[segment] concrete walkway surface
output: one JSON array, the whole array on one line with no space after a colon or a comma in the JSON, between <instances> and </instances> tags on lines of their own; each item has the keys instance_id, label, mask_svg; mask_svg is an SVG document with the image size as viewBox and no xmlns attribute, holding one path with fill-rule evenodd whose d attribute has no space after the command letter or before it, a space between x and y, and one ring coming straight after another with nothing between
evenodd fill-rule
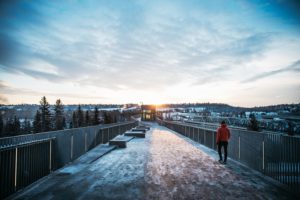
<instances>
[{"instance_id":1,"label":"concrete walkway surface","mask_svg":"<svg viewBox=\"0 0 300 200\"><path fill-rule=\"evenodd\" d=\"M120 199L160 199L164 200L169 199L293 199L294 197L284 190L277 182L265 177L257 172L229 159L227 165L219 164L216 152L209 149L164 127L152 124L151 130L146 133L146 138L136 138L127 143L127 148L123 149L115 149L92 162L72 164L57 171L24 189L10 198L15 199ZM84 155L79 159L84 160L85 155Z\"/></svg>"}]
</instances>

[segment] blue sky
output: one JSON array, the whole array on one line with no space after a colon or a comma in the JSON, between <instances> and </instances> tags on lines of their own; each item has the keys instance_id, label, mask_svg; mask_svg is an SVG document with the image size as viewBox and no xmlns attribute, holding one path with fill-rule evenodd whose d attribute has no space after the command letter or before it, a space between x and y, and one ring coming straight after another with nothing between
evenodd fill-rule
<instances>
[{"instance_id":1,"label":"blue sky","mask_svg":"<svg viewBox=\"0 0 300 200\"><path fill-rule=\"evenodd\" d=\"M219 102L242 106L252 106L300 102L300 4L296 1L275 0L271 1L238 1L222 0L200 1L196 0L176 1L117 0L109 1L22 1L1 1L0 7L0 102L5 104L30 103L37 103L44 94L52 104L60 97L65 104L74 103L141 103Z\"/></svg>"}]
</instances>

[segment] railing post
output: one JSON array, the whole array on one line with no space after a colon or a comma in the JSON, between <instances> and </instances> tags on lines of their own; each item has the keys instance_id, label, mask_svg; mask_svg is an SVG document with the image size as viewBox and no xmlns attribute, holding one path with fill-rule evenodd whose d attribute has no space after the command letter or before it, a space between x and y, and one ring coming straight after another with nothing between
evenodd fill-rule
<instances>
[{"instance_id":1,"label":"railing post","mask_svg":"<svg viewBox=\"0 0 300 200\"><path fill-rule=\"evenodd\" d=\"M206 130L203 131L204 135L204 143L203 143L205 146L206 142Z\"/></svg>"},{"instance_id":2,"label":"railing post","mask_svg":"<svg viewBox=\"0 0 300 200\"><path fill-rule=\"evenodd\" d=\"M14 183L15 191L17 191L17 172L18 158L17 160L18 156L18 149L16 146L15 151L15 167L14 172L15 176L14 179Z\"/></svg>"},{"instance_id":3,"label":"railing post","mask_svg":"<svg viewBox=\"0 0 300 200\"><path fill-rule=\"evenodd\" d=\"M71 149L70 156L72 162L73 156L73 134L71 137Z\"/></svg>"},{"instance_id":4,"label":"railing post","mask_svg":"<svg viewBox=\"0 0 300 200\"><path fill-rule=\"evenodd\" d=\"M101 142L103 145L104 141L104 133L106 132L102 131L101 132ZM100 145L100 142L99 143Z\"/></svg>"},{"instance_id":5,"label":"railing post","mask_svg":"<svg viewBox=\"0 0 300 200\"><path fill-rule=\"evenodd\" d=\"M95 140L94 144L95 142L94 146L98 145L97 144L97 131L95 131L94 134L94 142ZM101 133L103 129L98 129L101 130Z\"/></svg>"},{"instance_id":6,"label":"railing post","mask_svg":"<svg viewBox=\"0 0 300 200\"><path fill-rule=\"evenodd\" d=\"M87 133L85 131L85 152L87 152Z\"/></svg>"},{"instance_id":7,"label":"railing post","mask_svg":"<svg viewBox=\"0 0 300 200\"><path fill-rule=\"evenodd\" d=\"M214 136L215 134L216 133L212 132L212 149L216 149L214 147L215 141L214 137L216 136Z\"/></svg>"},{"instance_id":8,"label":"railing post","mask_svg":"<svg viewBox=\"0 0 300 200\"><path fill-rule=\"evenodd\" d=\"M240 136L239 134L238 141L238 157L240 160Z\"/></svg>"},{"instance_id":9,"label":"railing post","mask_svg":"<svg viewBox=\"0 0 300 200\"><path fill-rule=\"evenodd\" d=\"M49 173L51 173L52 167L52 138L49 143Z\"/></svg>"},{"instance_id":10,"label":"railing post","mask_svg":"<svg viewBox=\"0 0 300 200\"><path fill-rule=\"evenodd\" d=\"M264 143L264 139L262 142L262 169L264 173L265 165L265 156L264 153L265 155L264 150L265 150Z\"/></svg>"},{"instance_id":11,"label":"railing post","mask_svg":"<svg viewBox=\"0 0 300 200\"><path fill-rule=\"evenodd\" d=\"M193 126L193 139L195 142L195 134L194 131L195 133L195 128Z\"/></svg>"}]
</instances>

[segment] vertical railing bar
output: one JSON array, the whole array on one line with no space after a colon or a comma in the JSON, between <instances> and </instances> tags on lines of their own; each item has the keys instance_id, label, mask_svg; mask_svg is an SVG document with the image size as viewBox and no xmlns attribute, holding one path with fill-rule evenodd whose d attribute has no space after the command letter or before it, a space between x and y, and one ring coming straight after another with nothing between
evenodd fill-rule
<instances>
[{"instance_id":1,"label":"vertical railing bar","mask_svg":"<svg viewBox=\"0 0 300 200\"><path fill-rule=\"evenodd\" d=\"M19 160L20 164L20 168L18 170L21 175L20 180L21 184L19 183L20 184L18 185L22 187L26 185L25 176L24 170L26 165L26 161L27 162L25 158L26 152L26 146L25 146L21 148L20 151L20 156L21 158L19 159L20 161Z\"/></svg>"},{"instance_id":2,"label":"vertical railing bar","mask_svg":"<svg viewBox=\"0 0 300 200\"><path fill-rule=\"evenodd\" d=\"M206 130L204 130L203 134L204 132L204 145L207 146L206 143Z\"/></svg>"},{"instance_id":3,"label":"vertical railing bar","mask_svg":"<svg viewBox=\"0 0 300 200\"><path fill-rule=\"evenodd\" d=\"M8 167L4 167L4 164L2 163L8 163L6 159L7 159L7 156L5 155L6 151L1 152L3 151L0 152L1 156L0 158L2 162L0 162L0 166L2 170L3 168L3 171L4 179L2 179L0 181L1 184L0 185L2 193L0 193L0 197L3 198L5 193L6 193L8 189L6 188L9 188L9 184L8 187L4 187L5 183L4 185L4 180L6 181L7 179L7 175L9 174L7 170L8 170Z\"/></svg>"},{"instance_id":4,"label":"vertical railing bar","mask_svg":"<svg viewBox=\"0 0 300 200\"><path fill-rule=\"evenodd\" d=\"M87 152L87 132L85 132L85 152Z\"/></svg>"},{"instance_id":5,"label":"vertical railing bar","mask_svg":"<svg viewBox=\"0 0 300 200\"><path fill-rule=\"evenodd\" d=\"M14 177L14 182L15 192L17 188L17 166L18 158L17 160L18 153L18 149L16 146L15 151L15 162Z\"/></svg>"},{"instance_id":6,"label":"vertical railing bar","mask_svg":"<svg viewBox=\"0 0 300 200\"><path fill-rule=\"evenodd\" d=\"M241 146L240 143L241 145L240 140L240 135L239 133L238 140L238 157L240 161L241 157Z\"/></svg>"},{"instance_id":7,"label":"vertical railing bar","mask_svg":"<svg viewBox=\"0 0 300 200\"><path fill-rule=\"evenodd\" d=\"M71 156L71 162L73 159L73 135L71 135L71 150L70 155L71 153L70 158Z\"/></svg>"},{"instance_id":8,"label":"vertical railing bar","mask_svg":"<svg viewBox=\"0 0 300 200\"><path fill-rule=\"evenodd\" d=\"M52 167L52 140L50 140L49 145L49 173L51 173Z\"/></svg>"},{"instance_id":9,"label":"vertical railing bar","mask_svg":"<svg viewBox=\"0 0 300 200\"><path fill-rule=\"evenodd\" d=\"M264 140L262 142L262 170L264 173L265 167L265 153L264 150L265 152L265 147Z\"/></svg>"},{"instance_id":10,"label":"vertical railing bar","mask_svg":"<svg viewBox=\"0 0 300 200\"><path fill-rule=\"evenodd\" d=\"M26 146L25 151L26 159L25 157L26 161L26 165L25 163L27 173L28 175L26 177L25 184L28 185L30 181L30 177L29 172L30 163L29 158L30 160L29 148L27 147Z\"/></svg>"},{"instance_id":11,"label":"vertical railing bar","mask_svg":"<svg viewBox=\"0 0 300 200\"><path fill-rule=\"evenodd\" d=\"M29 171L31 175L30 174L29 178L30 183L35 177L34 178L35 173L32 173L32 165L33 161L32 156L33 151L32 153L32 148L28 148L28 151L27 149L29 157L28 158L29 162L28 160L28 171Z\"/></svg>"},{"instance_id":12,"label":"vertical railing bar","mask_svg":"<svg viewBox=\"0 0 300 200\"><path fill-rule=\"evenodd\" d=\"M286 169L285 170L285 174L288 174L286 175L288 178L288 183L289 187L290 187L292 180L291 171L292 173L292 168L291 163L292 165L291 158L291 151L290 153L291 142L290 137L286 137L288 145L284 148L286 148L286 156L289 158L287 162L286 163L282 163L288 168Z\"/></svg>"},{"instance_id":13,"label":"vertical railing bar","mask_svg":"<svg viewBox=\"0 0 300 200\"><path fill-rule=\"evenodd\" d=\"M214 149L214 133L212 133L212 149Z\"/></svg>"},{"instance_id":14,"label":"vertical railing bar","mask_svg":"<svg viewBox=\"0 0 300 200\"><path fill-rule=\"evenodd\" d=\"M193 139L195 142L195 136L194 138L195 135L194 130L195 128L194 127L192 128L193 132Z\"/></svg>"},{"instance_id":15,"label":"vertical railing bar","mask_svg":"<svg viewBox=\"0 0 300 200\"><path fill-rule=\"evenodd\" d=\"M37 156L37 152L39 152L39 145L35 145L31 147L35 149L34 154L34 158L35 156L34 160L36 160L39 166L40 162L41 163L39 159L35 159L37 158L36 154ZM40 171L41 167L40 167L35 170L36 174L36 176L34 180L38 179L39 175L40 175ZM33 165L33 169L35 169L35 165Z\"/></svg>"},{"instance_id":16,"label":"vertical railing bar","mask_svg":"<svg viewBox=\"0 0 300 200\"><path fill-rule=\"evenodd\" d=\"M294 153L292 154L293 156L292 162L293 166L293 184L291 185L297 185L296 181L296 177L299 175L297 175L297 171L296 164L297 166L296 154ZM292 152L297 152L296 149L296 140L292 140ZM300 185L300 183L297 184ZM292 189L295 190L295 188Z\"/></svg>"},{"instance_id":17,"label":"vertical railing bar","mask_svg":"<svg viewBox=\"0 0 300 200\"><path fill-rule=\"evenodd\" d=\"M281 149L279 149L280 153L279 152L279 157L277 157L275 167L276 167L275 171L276 169L275 173L276 171L276 179L279 181L284 182L284 180L281 180L281 176L282 178L281 173L282 171L281 166L282 168L281 163L281 159L285 152L284 153L285 148ZM279 144L280 144L279 138L276 136L275 135L276 141L277 146Z\"/></svg>"},{"instance_id":18,"label":"vertical railing bar","mask_svg":"<svg viewBox=\"0 0 300 200\"><path fill-rule=\"evenodd\" d=\"M11 182L13 179L13 177L10 177L14 174L12 172L11 174L12 165L11 167L12 163L11 161L12 159L12 152L13 151L9 150L8 149L5 161L8 163L9 163L9 165L6 169L5 172L6 170L6 179L4 180L8 180L8 186L6 192L10 192L12 190L11 186Z\"/></svg>"},{"instance_id":19,"label":"vertical railing bar","mask_svg":"<svg viewBox=\"0 0 300 200\"><path fill-rule=\"evenodd\" d=\"M280 175L279 173L280 179L284 181L288 186L289 184L289 175L286 173L290 171L289 170L288 162L284 162L283 158L288 161L290 159L290 155L288 153L288 148L287 148L289 144L288 145L289 141L285 139L288 139L280 135L280 139L279 137L277 138L283 141L280 141L279 142L280 146L284 149L283 151L283 155L281 157L279 161L280 165ZM282 142L284 143L284 146L282 147Z\"/></svg>"},{"instance_id":20,"label":"vertical railing bar","mask_svg":"<svg viewBox=\"0 0 300 200\"><path fill-rule=\"evenodd\" d=\"M273 159L274 161L273 154L272 156L270 151L269 153L269 157L271 158L269 163L270 167L269 166L270 172L270 176L275 179L274 176L273 163ZM275 146L274 145L275 142L274 141L274 136L272 135L270 135L271 145Z\"/></svg>"},{"instance_id":21,"label":"vertical railing bar","mask_svg":"<svg viewBox=\"0 0 300 200\"><path fill-rule=\"evenodd\" d=\"M104 137L105 131L102 131L101 134L101 142L98 143L104 143ZM107 129L107 128L106 127L106 129Z\"/></svg>"},{"instance_id":22,"label":"vertical railing bar","mask_svg":"<svg viewBox=\"0 0 300 200\"><path fill-rule=\"evenodd\" d=\"M95 131L94 134L94 147L95 147L97 143L96 139L97 141L97 131ZM103 130L102 128L101 130Z\"/></svg>"}]
</instances>

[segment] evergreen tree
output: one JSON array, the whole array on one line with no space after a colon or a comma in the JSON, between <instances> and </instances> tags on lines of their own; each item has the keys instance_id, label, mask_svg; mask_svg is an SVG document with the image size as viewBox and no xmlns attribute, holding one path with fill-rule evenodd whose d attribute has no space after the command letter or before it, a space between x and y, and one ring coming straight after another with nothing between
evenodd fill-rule
<instances>
[{"instance_id":1,"label":"evergreen tree","mask_svg":"<svg viewBox=\"0 0 300 200\"><path fill-rule=\"evenodd\" d=\"M113 123L111 114L107 113L109 112L104 112L104 124L108 124Z\"/></svg>"},{"instance_id":2,"label":"evergreen tree","mask_svg":"<svg viewBox=\"0 0 300 200\"><path fill-rule=\"evenodd\" d=\"M98 120L99 116L99 112L97 107L96 106L94 112L93 125L98 125L99 123L99 118Z\"/></svg>"},{"instance_id":3,"label":"evergreen tree","mask_svg":"<svg viewBox=\"0 0 300 200\"><path fill-rule=\"evenodd\" d=\"M3 132L4 134L4 124L2 115L0 113L0 137L4 135Z\"/></svg>"},{"instance_id":4,"label":"evergreen tree","mask_svg":"<svg viewBox=\"0 0 300 200\"><path fill-rule=\"evenodd\" d=\"M63 123L62 121L63 127L64 128L68 127L67 126L66 123L66 119L67 118L63 117Z\"/></svg>"},{"instance_id":5,"label":"evergreen tree","mask_svg":"<svg viewBox=\"0 0 300 200\"><path fill-rule=\"evenodd\" d=\"M73 122L71 122L73 121L69 122L69 127L70 129L75 128L73 126Z\"/></svg>"},{"instance_id":6,"label":"evergreen tree","mask_svg":"<svg viewBox=\"0 0 300 200\"><path fill-rule=\"evenodd\" d=\"M51 129L51 119L50 106L46 99L45 95L40 101L40 105L39 109L41 114L41 126L42 132L50 131Z\"/></svg>"},{"instance_id":7,"label":"evergreen tree","mask_svg":"<svg viewBox=\"0 0 300 200\"><path fill-rule=\"evenodd\" d=\"M288 126L287 131L288 135L294 135L294 124L290 121L288 121Z\"/></svg>"},{"instance_id":8,"label":"evergreen tree","mask_svg":"<svg viewBox=\"0 0 300 200\"><path fill-rule=\"evenodd\" d=\"M60 99L56 100L56 103L54 109L55 114L53 115L55 115L54 120L55 118L55 122L54 129L57 130L61 130L63 129L65 125L64 112L64 107Z\"/></svg>"},{"instance_id":9,"label":"evergreen tree","mask_svg":"<svg viewBox=\"0 0 300 200\"><path fill-rule=\"evenodd\" d=\"M6 120L6 123L4 127L4 131L5 135L13 135L14 133L14 121L10 118Z\"/></svg>"},{"instance_id":10,"label":"evergreen tree","mask_svg":"<svg viewBox=\"0 0 300 200\"><path fill-rule=\"evenodd\" d=\"M78 128L78 120L76 112L74 111L72 115L72 128Z\"/></svg>"},{"instance_id":11,"label":"evergreen tree","mask_svg":"<svg viewBox=\"0 0 300 200\"><path fill-rule=\"evenodd\" d=\"M31 132L31 126L30 122L26 117L25 119L23 129L22 133L23 132L25 134L30 134Z\"/></svg>"},{"instance_id":12,"label":"evergreen tree","mask_svg":"<svg viewBox=\"0 0 300 200\"><path fill-rule=\"evenodd\" d=\"M41 118L41 114L39 110L37 110L34 120L33 125L33 129L34 133L38 133L42 131L42 125Z\"/></svg>"},{"instance_id":13,"label":"evergreen tree","mask_svg":"<svg viewBox=\"0 0 300 200\"><path fill-rule=\"evenodd\" d=\"M16 135L20 134L21 128L20 122L19 117L18 119L15 115L14 117L13 128L13 134Z\"/></svg>"},{"instance_id":14,"label":"evergreen tree","mask_svg":"<svg viewBox=\"0 0 300 200\"><path fill-rule=\"evenodd\" d=\"M248 127L249 130L258 131L259 131L259 127L258 122L256 119L255 115L252 113L248 116L250 117L250 121Z\"/></svg>"},{"instance_id":15,"label":"evergreen tree","mask_svg":"<svg viewBox=\"0 0 300 200\"><path fill-rule=\"evenodd\" d=\"M88 126L90 125L90 119L89 112L88 109L85 113L85 125Z\"/></svg>"},{"instance_id":16,"label":"evergreen tree","mask_svg":"<svg viewBox=\"0 0 300 200\"><path fill-rule=\"evenodd\" d=\"M78 126L79 127L85 126L84 125L84 117L83 112L80 105L79 104L77 111Z\"/></svg>"}]
</instances>

